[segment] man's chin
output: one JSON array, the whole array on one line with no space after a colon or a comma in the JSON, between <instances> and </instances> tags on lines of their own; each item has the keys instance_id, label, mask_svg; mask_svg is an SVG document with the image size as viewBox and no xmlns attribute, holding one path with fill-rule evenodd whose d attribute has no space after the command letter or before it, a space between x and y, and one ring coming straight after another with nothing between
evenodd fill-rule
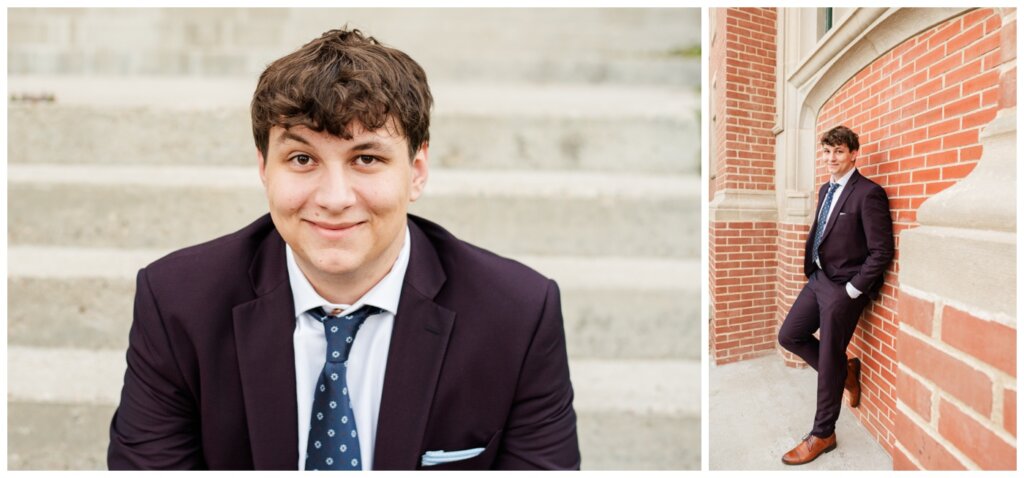
<instances>
[{"instance_id":1,"label":"man's chin","mask_svg":"<svg viewBox=\"0 0 1024 478\"><path fill-rule=\"evenodd\" d=\"M347 275L358 269L360 263L353 253L339 251L334 253L319 251L319 253L310 257L307 262L320 274L333 275Z\"/></svg>"},{"instance_id":2,"label":"man's chin","mask_svg":"<svg viewBox=\"0 0 1024 478\"><path fill-rule=\"evenodd\" d=\"M321 273L331 275L348 275L358 268L357 264L351 260L338 260L326 259L317 262L316 267Z\"/></svg>"}]
</instances>

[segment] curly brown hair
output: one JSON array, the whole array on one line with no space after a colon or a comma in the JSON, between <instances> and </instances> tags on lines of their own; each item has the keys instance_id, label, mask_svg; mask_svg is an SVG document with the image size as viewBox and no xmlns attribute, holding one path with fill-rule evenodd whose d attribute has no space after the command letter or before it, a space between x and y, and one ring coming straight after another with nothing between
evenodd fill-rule
<instances>
[{"instance_id":1,"label":"curly brown hair","mask_svg":"<svg viewBox=\"0 0 1024 478\"><path fill-rule=\"evenodd\" d=\"M346 139L353 138L350 129L354 122L371 131L394 124L407 139L411 160L419 148L429 141L430 110L433 102L424 70L407 54L384 45L356 29L348 30L331 30L292 53L271 63L261 75L251 103L252 128L256 146L265 159L268 151L270 129L274 126L291 127L300 125Z\"/></svg>"},{"instance_id":2,"label":"curly brown hair","mask_svg":"<svg viewBox=\"0 0 1024 478\"><path fill-rule=\"evenodd\" d=\"M823 134L820 140L821 145L834 146L845 145L850 152L859 150L859 138L857 134L847 127L841 125L831 129Z\"/></svg>"}]
</instances>

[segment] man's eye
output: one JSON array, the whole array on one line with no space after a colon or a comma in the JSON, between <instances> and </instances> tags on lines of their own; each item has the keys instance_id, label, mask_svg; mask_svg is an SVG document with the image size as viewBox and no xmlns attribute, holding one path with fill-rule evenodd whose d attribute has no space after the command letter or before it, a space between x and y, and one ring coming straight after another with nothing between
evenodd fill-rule
<instances>
[{"instance_id":1,"label":"man's eye","mask_svg":"<svg viewBox=\"0 0 1024 478\"><path fill-rule=\"evenodd\" d=\"M301 154L291 157L291 161L301 166L307 166L312 162L312 158L307 155Z\"/></svg>"},{"instance_id":2,"label":"man's eye","mask_svg":"<svg viewBox=\"0 0 1024 478\"><path fill-rule=\"evenodd\" d=\"M366 155L361 155L356 158L356 160L359 165L366 166L372 165L373 163L378 161L377 157Z\"/></svg>"}]
</instances>

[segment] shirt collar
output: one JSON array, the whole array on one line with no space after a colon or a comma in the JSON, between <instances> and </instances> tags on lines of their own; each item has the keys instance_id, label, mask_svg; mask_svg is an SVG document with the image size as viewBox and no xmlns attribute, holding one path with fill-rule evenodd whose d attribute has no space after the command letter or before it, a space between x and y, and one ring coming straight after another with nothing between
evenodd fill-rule
<instances>
[{"instance_id":1,"label":"shirt collar","mask_svg":"<svg viewBox=\"0 0 1024 478\"><path fill-rule=\"evenodd\" d=\"M364 305L371 305L396 315L402 287L410 256L410 233L406 225L403 246L391 270L374 286L353 304L334 304L321 297L315 290L298 266L291 248L286 243L286 260L296 317L315 307L322 307L326 309L341 308L344 314L355 310Z\"/></svg>"},{"instance_id":2,"label":"shirt collar","mask_svg":"<svg viewBox=\"0 0 1024 478\"><path fill-rule=\"evenodd\" d=\"M848 182L852 176L852 175L857 169L856 167L850 169L847 173L836 181L833 182L836 184L838 184L840 188L844 187ZM830 183L833 183L831 179L830 179Z\"/></svg>"}]
</instances>

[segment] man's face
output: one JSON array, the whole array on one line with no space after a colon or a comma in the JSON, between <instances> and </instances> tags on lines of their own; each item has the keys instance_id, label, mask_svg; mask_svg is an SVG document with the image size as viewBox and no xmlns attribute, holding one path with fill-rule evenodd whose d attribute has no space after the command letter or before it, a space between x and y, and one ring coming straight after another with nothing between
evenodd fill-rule
<instances>
[{"instance_id":1,"label":"man's face","mask_svg":"<svg viewBox=\"0 0 1024 478\"><path fill-rule=\"evenodd\" d=\"M823 144L823 160L825 161L827 169L833 178L837 179L841 177L851 170L854 166L858 151L850 151L848 147L842 144L834 146Z\"/></svg>"},{"instance_id":2,"label":"man's face","mask_svg":"<svg viewBox=\"0 0 1024 478\"><path fill-rule=\"evenodd\" d=\"M297 261L305 273L333 282L361 282L380 279L389 270L402 247L408 205L420 196L427 178L427 146L421 147L410 162L407 138L392 132L398 129L392 125L373 131L366 131L359 124L350 126L354 138L348 140L299 126L288 129L275 125L270 131L267 158L260 157L260 175L265 188L273 221L278 231L293 250Z\"/></svg>"}]
</instances>

